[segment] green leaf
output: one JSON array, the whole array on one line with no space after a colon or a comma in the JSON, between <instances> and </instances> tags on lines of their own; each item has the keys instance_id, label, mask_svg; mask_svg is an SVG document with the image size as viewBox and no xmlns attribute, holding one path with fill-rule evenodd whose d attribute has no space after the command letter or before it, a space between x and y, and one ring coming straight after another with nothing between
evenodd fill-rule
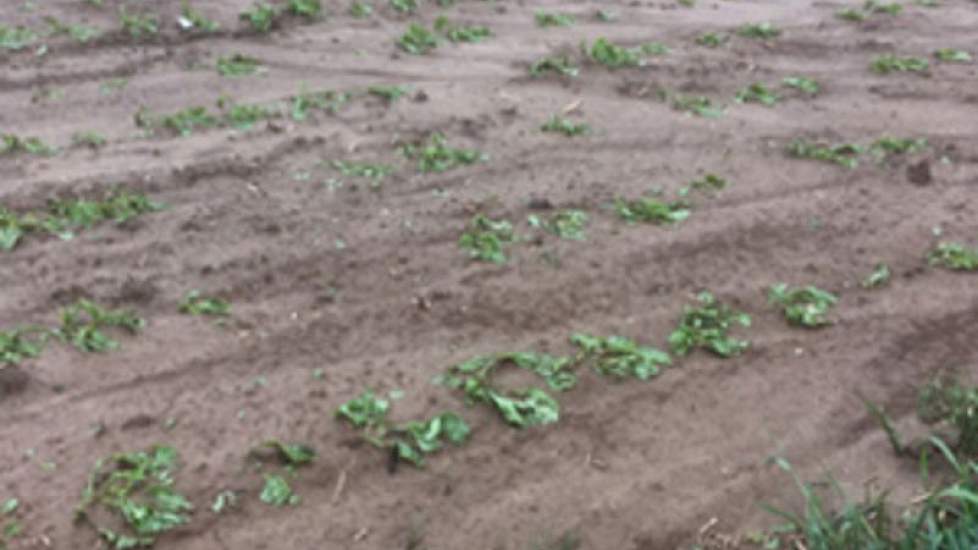
<instances>
[{"instance_id":1,"label":"green leaf","mask_svg":"<svg viewBox=\"0 0 978 550\"><path fill-rule=\"evenodd\" d=\"M221 514L228 509L236 506L238 499L236 492L229 490L224 490L217 494L211 507L212 511L217 514Z\"/></svg>"},{"instance_id":2,"label":"green leaf","mask_svg":"<svg viewBox=\"0 0 978 550\"><path fill-rule=\"evenodd\" d=\"M583 357L594 362L594 369L600 374L620 379L632 377L642 380L647 380L659 374L660 367L671 365L672 361L669 354L655 348L640 346L634 341L624 337L614 336L603 338L579 333L571 336L571 342L580 347Z\"/></svg>"},{"instance_id":3,"label":"green leaf","mask_svg":"<svg viewBox=\"0 0 978 550\"><path fill-rule=\"evenodd\" d=\"M837 303L837 297L813 286L791 289L785 284L779 284L771 287L769 294L769 302L783 306L784 314L789 323L810 328L816 328L832 323L825 317L829 309Z\"/></svg>"},{"instance_id":4,"label":"green leaf","mask_svg":"<svg viewBox=\"0 0 978 550\"><path fill-rule=\"evenodd\" d=\"M738 355L749 347L749 342L731 337L729 333L735 323L744 326L750 326L750 318L747 314L734 311L720 302L709 292L701 292L697 297L700 305L696 307L685 306L679 325L670 335L669 340L670 349L677 355L684 356L697 348L704 348L723 358Z\"/></svg>"},{"instance_id":5,"label":"green leaf","mask_svg":"<svg viewBox=\"0 0 978 550\"><path fill-rule=\"evenodd\" d=\"M179 312L191 315L224 316L229 315L230 304L224 299L213 297L205 297L197 290L191 290L185 297L179 306Z\"/></svg>"},{"instance_id":6,"label":"green leaf","mask_svg":"<svg viewBox=\"0 0 978 550\"><path fill-rule=\"evenodd\" d=\"M879 262L875 267L872 273L862 281L862 286L865 288L877 288L883 286L889 282L891 277L891 271L888 265Z\"/></svg>"},{"instance_id":7,"label":"green leaf","mask_svg":"<svg viewBox=\"0 0 978 550\"><path fill-rule=\"evenodd\" d=\"M535 20L538 27L564 27L573 25L575 23L575 19L571 14L555 13L550 13L539 11L535 13Z\"/></svg>"},{"instance_id":8,"label":"green leaf","mask_svg":"<svg viewBox=\"0 0 978 550\"><path fill-rule=\"evenodd\" d=\"M556 115L552 115L550 119L540 127L542 132L560 133L566 136L571 137L590 133L591 129L589 125L585 123L575 123L567 118Z\"/></svg>"},{"instance_id":9,"label":"green leaf","mask_svg":"<svg viewBox=\"0 0 978 550\"><path fill-rule=\"evenodd\" d=\"M945 242L940 242L928 255L928 260L931 265L939 265L948 269L959 271L974 271L978 270L978 249L970 249L959 243Z\"/></svg>"},{"instance_id":10,"label":"green leaf","mask_svg":"<svg viewBox=\"0 0 978 550\"><path fill-rule=\"evenodd\" d=\"M312 462L317 455L316 451L310 446L299 443L283 443L277 440L270 440L262 444L263 447L267 447L275 450L283 461L293 466L301 466Z\"/></svg>"},{"instance_id":11,"label":"green leaf","mask_svg":"<svg viewBox=\"0 0 978 550\"><path fill-rule=\"evenodd\" d=\"M0 505L0 515L5 516L13 514L19 507L20 503L18 499L14 498L9 498Z\"/></svg>"},{"instance_id":12,"label":"green leaf","mask_svg":"<svg viewBox=\"0 0 978 550\"><path fill-rule=\"evenodd\" d=\"M172 447L156 446L147 451L115 454L107 461L99 461L91 474L78 510L81 515L91 506L100 505L119 514L132 534L121 534L93 523L102 537L116 548L132 548L152 545L156 536L188 522L193 507L188 499L173 489L173 471L176 465L177 453Z\"/></svg>"},{"instance_id":13,"label":"green leaf","mask_svg":"<svg viewBox=\"0 0 978 550\"><path fill-rule=\"evenodd\" d=\"M627 200L619 198L615 200L615 209L619 216L627 222L632 223L640 222L658 224L669 224L681 222L689 217L691 211L688 203L684 201L676 201L668 203L652 198L641 198L633 200Z\"/></svg>"},{"instance_id":14,"label":"green leaf","mask_svg":"<svg viewBox=\"0 0 978 550\"><path fill-rule=\"evenodd\" d=\"M508 261L503 247L516 241L511 222L504 220L493 220L479 213L469 223L467 229L459 238L459 247L468 253L469 257L477 260L501 264Z\"/></svg>"},{"instance_id":15,"label":"green leaf","mask_svg":"<svg viewBox=\"0 0 978 550\"><path fill-rule=\"evenodd\" d=\"M559 419L559 404L546 392L537 388L530 388L525 390L517 391L511 396L506 396L494 390L489 391L489 400L497 409L508 423L521 428L552 423Z\"/></svg>"},{"instance_id":16,"label":"green leaf","mask_svg":"<svg viewBox=\"0 0 978 550\"><path fill-rule=\"evenodd\" d=\"M280 507L288 505L295 505L299 503L301 499L298 495L294 494L288 483L282 476L276 475L265 475L265 484L260 494L260 500L265 503L274 506Z\"/></svg>"},{"instance_id":17,"label":"green leaf","mask_svg":"<svg viewBox=\"0 0 978 550\"><path fill-rule=\"evenodd\" d=\"M408 53L416 55L421 55L429 53L437 47L439 43L437 36L423 26L415 23L412 23L404 34L400 38L396 44L403 50Z\"/></svg>"},{"instance_id":18,"label":"green leaf","mask_svg":"<svg viewBox=\"0 0 978 550\"><path fill-rule=\"evenodd\" d=\"M445 440L458 446L466 441L470 433L470 428L464 420L454 413L446 412L438 415L425 422L411 421L396 430L401 436L395 443L399 457L405 459L418 466L422 466L424 462L424 455L433 453L441 449Z\"/></svg>"},{"instance_id":19,"label":"green leaf","mask_svg":"<svg viewBox=\"0 0 978 550\"><path fill-rule=\"evenodd\" d=\"M353 426L358 428L378 425L384 422L389 409L389 402L374 395L372 391L366 390L358 397L340 406L336 413L337 417L348 420Z\"/></svg>"}]
</instances>

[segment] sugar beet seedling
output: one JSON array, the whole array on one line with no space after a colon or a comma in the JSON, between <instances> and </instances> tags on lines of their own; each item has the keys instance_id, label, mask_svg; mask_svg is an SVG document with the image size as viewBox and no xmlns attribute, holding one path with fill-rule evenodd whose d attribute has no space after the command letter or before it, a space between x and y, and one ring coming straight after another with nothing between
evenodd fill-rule
<instances>
[{"instance_id":1,"label":"sugar beet seedling","mask_svg":"<svg viewBox=\"0 0 978 550\"><path fill-rule=\"evenodd\" d=\"M335 415L338 419L348 422L353 427L360 430L363 438L377 447L390 450L394 461L406 461L417 467L424 467L425 457L442 449L447 442L459 446L466 442L471 431L467 423L458 415L452 412L442 412L426 420L414 420L401 424L395 424L388 419L390 404L388 400L378 397L372 391L367 390L357 397L345 403L338 408Z\"/></svg>"}]
</instances>

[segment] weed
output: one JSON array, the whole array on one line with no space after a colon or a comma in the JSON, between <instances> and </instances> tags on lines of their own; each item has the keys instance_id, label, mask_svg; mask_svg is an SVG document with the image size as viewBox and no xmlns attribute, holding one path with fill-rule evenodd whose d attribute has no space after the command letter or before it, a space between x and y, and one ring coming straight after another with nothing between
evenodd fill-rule
<instances>
[{"instance_id":1,"label":"weed","mask_svg":"<svg viewBox=\"0 0 978 550\"><path fill-rule=\"evenodd\" d=\"M785 78L781 81L784 85L801 91L810 95L816 95L821 89L819 84L814 80L809 78L797 76L790 76Z\"/></svg>"},{"instance_id":2,"label":"weed","mask_svg":"<svg viewBox=\"0 0 978 550\"><path fill-rule=\"evenodd\" d=\"M39 327L22 327L9 331L0 331L0 364L17 364L26 359L38 357L45 345L47 332ZM32 335L40 334L41 338L35 340Z\"/></svg>"},{"instance_id":3,"label":"weed","mask_svg":"<svg viewBox=\"0 0 978 550\"><path fill-rule=\"evenodd\" d=\"M810 328L815 328L827 325L832 323L826 317L827 311L837 303L838 298L832 294L812 286L808 286L794 289L789 288L787 284L778 284L771 287L769 294L769 303L780 305L783 309L785 317L790 324Z\"/></svg>"},{"instance_id":4,"label":"weed","mask_svg":"<svg viewBox=\"0 0 978 550\"><path fill-rule=\"evenodd\" d=\"M554 56L548 57L535 61L530 67L529 71L532 76L540 76L548 72L552 72L562 76L567 76L574 77L578 75L579 69L567 55L562 56Z\"/></svg>"},{"instance_id":5,"label":"weed","mask_svg":"<svg viewBox=\"0 0 978 550\"><path fill-rule=\"evenodd\" d=\"M181 14L177 21L183 30L198 30L204 32L214 32L218 30L220 26L217 22L209 19L191 6L189 0L182 0L181 5Z\"/></svg>"},{"instance_id":6,"label":"weed","mask_svg":"<svg viewBox=\"0 0 978 550\"><path fill-rule=\"evenodd\" d=\"M585 123L575 123L564 117L557 115L552 115L548 121L541 126L541 131L559 133L569 137L587 134L591 132L591 127Z\"/></svg>"},{"instance_id":7,"label":"weed","mask_svg":"<svg viewBox=\"0 0 978 550\"><path fill-rule=\"evenodd\" d=\"M119 19L122 29L126 32L133 38L139 39L147 35L156 35L159 31L159 20L157 16L153 14L132 14L126 11L125 7L120 7L119 12Z\"/></svg>"},{"instance_id":8,"label":"weed","mask_svg":"<svg viewBox=\"0 0 978 550\"><path fill-rule=\"evenodd\" d=\"M862 287L869 289L882 287L889 283L891 276L891 270L887 264L880 263L875 266L873 271L861 283Z\"/></svg>"},{"instance_id":9,"label":"weed","mask_svg":"<svg viewBox=\"0 0 978 550\"><path fill-rule=\"evenodd\" d=\"M978 387L966 387L952 376L937 376L921 390L918 400L918 414L923 421L929 424L944 422L954 428L956 437L953 445L955 449L966 456L976 456L978 452Z\"/></svg>"},{"instance_id":10,"label":"weed","mask_svg":"<svg viewBox=\"0 0 978 550\"><path fill-rule=\"evenodd\" d=\"M72 143L76 146L85 147L89 147L93 149L97 149L103 146L107 143L107 139L102 135L96 132L90 131L86 132L76 132L72 137Z\"/></svg>"},{"instance_id":11,"label":"weed","mask_svg":"<svg viewBox=\"0 0 978 550\"><path fill-rule=\"evenodd\" d=\"M610 10L604 9L598 9L595 13L595 18L599 21L607 23L616 22L619 18L618 13Z\"/></svg>"},{"instance_id":12,"label":"weed","mask_svg":"<svg viewBox=\"0 0 978 550\"><path fill-rule=\"evenodd\" d=\"M685 306L678 326L669 337L670 348L673 353L683 357L696 348L704 348L721 357L727 358L738 355L749 347L749 342L731 337L729 332L735 323L747 328L752 324L749 314L734 311L720 302L708 291L697 294L699 305L695 307Z\"/></svg>"},{"instance_id":13,"label":"weed","mask_svg":"<svg viewBox=\"0 0 978 550\"><path fill-rule=\"evenodd\" d=\"M24 27L19 27L11 28L0 24L0 48L15 51L21 50L33 44L38 36L32 31Z\"/></svg>"},{"instance_id":14,"label":"weed","mask_svg":"<svg viewBox=\"0 0 978 550\"><path fill-rule=\"evenodd\" d=\"M796 139L788 145L787 152L791 157L817 160L835 163L851 169L858 166L858 155L862 153L862 147L852 144L838 144L830 145L815 143L802 139Z\"/></svg>"},{"instance_id":15,"label":"weed","mask_svg":"<svg viewBox=\"0 0 978 550\"><path fill-rule=\"evenodd\" d=\"M409 158L418 160L418 169L422 172L443 172L460 166L473 164L477 162L486 160L487 156L474 149L465 149L449 147L446 140L442 134L436 133L431 136L428 144L422 147L411 145L405 145L402 152Z\"/></svg>"},{"instance_id":16,"label":"weed","mask_svg":"<svg viewBox=\"0 0 978 550\"><path fill-rule=\"evenodd\" d=\"M695 43L702 46L710 48L717 48L729 41L729 35L721 33L709 32L701 35L695 39Z\"/></svg>"},{"instance_id":17,"label":"weed","mask_svg":"<svg viewBox=\"0 0 978 550\"><path fill-rule=\"evenodd\" d=\"M187 314L197 316L203 315L224 317L229 315L230 305L227 300L215 297L205 297L197 290L192 290L184 297L179 306L179 312Z\"/></svg>"},{"instance_id":18,"label":"weed","mask_svg":"<svg viewBox=\"0 0 978 550\"><path fill-rule=\"evenodd\" d=\"M806 504L803 515L768 507L769 511L789 522L787 537L773 536L769 548L777 548L793 539L796 547L827 549L845 548L876 549L921 549L938 550L976 547L978 542L978 485L975 475L978 471L978 464L972 460L962 462L940 438L931 437L928 444L940 453L951 467L956 479L948 480L925 494L922 503L896 516L890 507L886 493L874 496L870 493L859 503L850 502L836 483L830 479L830 483L839 499L844 503L841 510L832 511L810 483L802 483L786 461L779 459L774 460L782 469L792 474ZM920 462L922 477L926 478L929 471L925 453Z\"/></svg>"},{"instance_id":19,"label":"weed","mask_svg":"<svg viewBox=\"0 0 978 550\"><path fill-rule=\"evenodd\" d=\"M389 0L390 6L397 11L401 12L406 14L413 13L419 8L418 0Z\"/></svg>"},{"instance_id":20,"label":"weed","mask_svg":"<svg viewBox=\"0 0 978 550\"><path fill-rule=\"evenodd\" d=\"M761 83L754 83L743 89L738 92L735 99L738 103L755 102L770 106L775 105L779 99L777 95Z\"/></svg>"},{"instance_id":21,"label":"weed","mask_svg":"<svg viewBox=\"0 0 978 550\"><path fill-rule=\"evenodd\" d=\"M588 220L587 214L584 211L571 209L558 212L546 220L542 220L538 217L534 215L529 218L531 226L545 228L561 238L573 240L584 240L585 236L584 230Z\"/></svg>"},{"instance_id":22,"label":"weed","mask_svg":"<svg viewBox=\"0 0 978 550\"><path fill-rule=\"evenodd\" d=\"M769 22L764 22L756 24L747 24L742 26L737 30L737 34L742 37L766 40L775 38L781 35L781 30L777 28Z\"/></svg>"},{"instance_id":23,"label":"weed","mask_svg":"<svg viewBox=\"0 0 978 550\"><path fill-rule=\"evenodd\" d=\"M367 93L380 98L391 104L409 93L409 88L401 85L375 85L367 88Z\"/></svg>"},{"instance_id":24,"label":"weed","mask_svg":"<svg viewBox=\"0 0 978 550\"><path fill-rule=\"evenodd\" d=\"M564 27L573 25L575 23L575 19L572 15L557 13L550 13L539 11L535 13L535 20L538 27Z\"/></svg>"},{"instance_id":25,"label":"weed","mask_svg":"<svg viewBox=\"0 0 978 550\"><path fill-rule=\"evenodd\" d=\"M935 57L940 61L949 62L968 63L972 61L972 56L968 52L961 50L950 48L942 48L934 52Z\"/></svg>"},{"instance_id":26,"label":"weed","mask_svg":"<svg viewBox=\"0 0 978 550\"><path fill-rule=\"evenodd\" d=\"M670 224L680 222L688 218L691 212L689 204L684 201L663 202L657 199L645 197L633 200L627 200L619 198L615 200L614 207L618 215L628 223L635 223L640 222L658 224Z\"/></svg>"},{"instance_id":27,"label":"weed","mask_svg":"<svg viewBox=\"0 0 978 550\"><path fill-rule=\"evenodd\" d=\"M373 7L368 3L357 0L352 3L349 9L350 15L356 18L365 18L370 16L373 12Z\"/></svg>"},{"instance_id":28,"label":"weed","mask_svg":"<svg viewBox=\"0 0 978 550\"><path fill-rule=\"evenodd\" d=\"M468 252L469 257L477 260L501 264L506 262L507 258L504 251L504 246L515 242L515 237L511 223L505 220L493 220L479 213L469 221L466 231L459 238L459 247Z\"/></svg>"},{"instance_id":29,"label":"weed","mask_svg":"<svg viewBox=\"0 0 978 550\"><path fill-rule=\"evenodd\" d=\"M281 12L280 8L268 4L264 2L256 2L251 9L245 11L240 14L239 18L251 25L252 29L260 33L268 33L276 24Z\"/></svg>"},{"instance_id":30,"label":"weed","mask_svg":"<svg viewBox=\"0 0 978 550\"><path fill-rule=\"evenodd\" d=\"M926 59L914 57L901 57L891 54L886 54L873 60L870 66L871 70L879 74L885 75L894 72L924 72L928 70L929 64Z\"/></svg>"},{"instance_id":31,"label":"weed","mask_svg":"<svg viewBox=\"0 0 978 550\"><path fill-rule=\"evenodd\" d=\"M236 77L252 75L258 73L262 68L261 63L258 59L240 54L235 54L228 57L220 57L217 61L216 67L219 74L226 77Z\"/></svg>"},{"instance_id":32,"label":"weed","mask_svg":"<svg viewBox=\"0 0 978 550\"><path fill-rule=\"evenodd\" d=\"M130 312L123 310L108 310L86 299L81 299L61 310L61 324L54 332L61 340L72 345L81 351L90 352L104 352L118 348L119 344L104 333L102 329L113 328L120 328L132 334L138 333L145 326L145 321Z\"/></svg>"},{"instance_id":33,"label":"weed","mask_svg":"<svg viewBox=\"0 0 978 550\"><path fill-rule=\"evenodd\" d=\"M962 271L978 271L978 250L967 249L964 245L958 243L942 242L937 245L928 255L928 260L931 265L939 265L951 270Z\"/></svg>"},{"instance_id":34,"label":"weed","mask_svg":"<svg viewBox=\"0 0 978 550\"><path fill-rule=\"evenodd\" d=\"M43 156L51 156L57 153L57 149L45 143L37 137L22 137L12 134L0 135L0 155L9 154L13 154L19 152L23 152L34 155Z\"/></svg>"},{"instance_id":35,"label":"weed","mask_svg":"<svg viewBox=\"0 0 978 550\"><path fill-rule=\"evenodd\" d=\"M491 36L492 34L489 28L484 26L470 26L454 25L444 16L439 16L434 23L434 30L443 34L446 38L452 42L465 42L470 43L475 42L479 42Z\"/></svg>"},{"instance_id":36,"label":"weed","mask_svg":"<svg viewBox=\"0 0 978 550\"><path fill-rule=\"evenodd\" d=\"M159 535L187 523L193 507L189 500L174 489L174 473L177 463L177 452L171 447L155 446L146 451L115 454L105 460L99 460L90 475L80 503L76 510L76 519L90 523L107 543L119 550L152 545ZM95 523L89 515L89 511L96 505L122 517L129 534L123 534Z\"/></svg>"},{"instance_id":37,"label":"weed","mask_svg":"<svg viewBox=\"0 0 978 550\"><path fill-rule=\"evenodd\" d=\"M428 53L437 47L439 42L438 37L433 33L424 27L418 24L412 23L404 34L398 39L397 44L402 50L415 55L423 55Z\"/></svg>"},{"instance_id":38,"label":"weed","mask_svg":"<svg viewBox=\"0 0 978 550\"><path fill-rule=\"evenodd\" d=\"M451 367L447 373L439 378L439 383L451 388L462 390L468 402L482 402L496 410L508 424L518 428L522 428L556 422L559 418L559 403L545 391L536 387L531 387L509 391L496 388L492 382L492 377L498 368L507 364L520 364L506 358L478 357Z\"/></svg>"},{"instance_id":39,"label":"weed","mask_svg":"<svg viewBox=\"0 0 978 550\"><path fill-rule=\"evenodd\" d=\"M265 483L259 497L261 501L272 506L280 507L297 505L301 502L301 498L295 494L285 478L276 474L265 474Z\"/></svg>"},{"instance_id":40,"label":"weed","mask_svg":"<svg viewBox=\"0 0 978 550\"><path fill-rule=\"evenodd\" d=\"M674 109L692 113L702 117L711 118L717 118L723 115L723 108L714 106L711 100L704 96L689 96L675 95L672 100L672 105Z\"/></svg>"},{"instance_id":41,"label":"weed","mask_svg":"<svg viewBox=\"0 0 978 550\"><path fill-rule=\"evenodd\" d=\"M571 342L580 348L582 360L593 362L595 371L603 375L621 379L632 377L642 380L647 380L659 374L661 366L670 366L672 362L668 353L654 348L641 346L632 340L624 337L612 336L604 338L580 333L571 336Z\"/></svg>"}]
</instances>

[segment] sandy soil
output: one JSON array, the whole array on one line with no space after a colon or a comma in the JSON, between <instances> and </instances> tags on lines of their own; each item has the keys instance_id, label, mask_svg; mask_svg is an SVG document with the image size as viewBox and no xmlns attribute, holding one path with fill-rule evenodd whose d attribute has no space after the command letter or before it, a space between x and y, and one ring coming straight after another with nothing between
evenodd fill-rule
<instances>
[{"instance_id":1,"label":"sandy soil","mask_svg":"<svg viewBox=\"0 0 978 550\"><path fill-rule=\"evenodd\" d=\"M290 20L266 37L242 31L236 17L245 0L197 0L194 7L224 25L215 35L188 38L175 27L179 1L152 2L165 21L162 35L135 43L117 31L84 46L52 38L45 54L4 52L0 72L0 129L66 147L51 159L19 154L0 157L0 204L19 212L42 207L51 197L97 197L115 186L146 193L169 207L121 226L106 224L68 241L33 236L0 259L0 327L57 322L58 308L80 296L137 311L149 324L112 354L86 354L54 344L39 358L4 370L0 413L0 498L18 497L25 531L11 548L93 548L97 536L70 519L95 459L160 443L176 446L184 462L177 484L198 506L191 524L159 539L159 549L524 549L545 538L574 532L588 549L659 549L689 547L712 517L711 533L742 534L774 524L760 502L798 505L791 479L767 462L772 455L788 458L806 478L828 471L857 494L867 482L911 494L916 472L892 458L884 436L864 412L857 391L885 405L903 425L913 416L914 388L940 367L978 365L978 289L974 278L925 266L937 226L947 239L978 243L978 72L975 64L935 63L927 74L873 75L867 66L880 53L927 56L943 46L967 49L978 43L978 5L958 0L852 24L833 17L841 2L701 1L693 9L662 2L464 2L443 10L431 3L410 17L380 5L369 19L352 19L345 3L327 1L332 15L312 25ZM518 432L430 381L447 367L477 354L528 349L570 353L569 333L619 334L661 347L694 294L705 288L754 316L749 352L729 361L698 352L650 382L612 383L585 372L577 389L561 396L563 418L555 425ZM432 457L426 469L388 471L386 458L333 418L334 408L368 388L405 392L393 405L396 419L458 409L474 428L469 444ZM413 94L391 105L359 94L334 115L319 114L302 123L280 118L248 131L205 129L188 136L143 136L132 120L139 108L165 114L229 96L240 102L275 102L306 88L360 91L370 84L408 84ZM457 246L457 238L475 211L513 220L522 235L540 200L590 213L586 242L543 237L514 247L506 266L471 262ZM733 184L674 227L623 224L608 205L661 187L668 195L707 171L725 176ZM585 62L578 78L528 78L529 63L601 36L629 45L659 40L673 49L642 67L613 71ZM867 143L885 134L928 139L927 151L880 165L868 159L855 169L785 157L784 145L797 136ZM299 470L292 484L303 500L299 507L271 508L257 499L263 480L247 459L248 448L268 438L306 442L320 451L315 464ZM832 326L816 332L790 328L764 298L769 285L781 282L816 285L841 296ZM496 36L480 44L444 44L426 57L398 53L393 43L411 21L432 22L442 12L459 21L489 25ZM488 154L490 161L440 174L419 174L394 145L433 132ZM116 29L116 0L99 10L75 0L53 0L26 11L18 1L0 6L2 22L40 27L44 15ZM774 83L794 73L815 77L825 88L814 100L791 94L774 108L732 102L737 90L755 81ZM195 288L231 299L234 319L225 327L176 312L183 294ZM736 37L718 50L695 45L697 35L766 20L785 30L781 39L763 42ZM334 158L389 163L398 169L375 191L320 164ZM676 111L656 96L658 89L705 95L727 106L725 116L710 120ZM573 139L538 131L548 116L578 102L576 115L596 131ZM229 80L213 70L216 57L237 52L260 58L266 74ZM537 28L532 15L539 9L573 12L579 23L569 28ZM881 260L893 267L894 281L884 290L863 290L858 283ZM211 514L210 502L224 488L243 492L238 510ZM68 146L77 131L98 131L110 140L100 151ZM931 182L910 182L907 167L922 160L930 164ZM621 15L611 24L592 17L603 6ZM105 82L127 79L121 91L105 91Z\"/></svg>"}]
</instances>

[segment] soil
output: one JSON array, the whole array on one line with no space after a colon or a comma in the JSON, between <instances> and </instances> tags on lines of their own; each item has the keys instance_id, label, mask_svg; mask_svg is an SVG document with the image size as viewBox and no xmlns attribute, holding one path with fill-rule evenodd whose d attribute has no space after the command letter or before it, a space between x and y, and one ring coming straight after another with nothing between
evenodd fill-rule
<instances>
[{"instance_id":1,"label":"soil","mask_svg":"<svg viewBox=\"0 0 978 550\"><path fill-rule=\"evenodd\" d=\"M928 267L923 257L940 237L978 245L978 71L975 64L939 63L931 55L937 48L975 46L978 12L973 1L945 0L935 9L908 3L899 16L877 15L857 24L836 19L837 1L699 1L692 9L664 2L462 2L443 10L431 2L409 17L378 3L369 19L351 18L346 3L326 1L332 15L311 25L290 17L267 36L245 31L236 15L251 4L243 0L195 0L194 7L223 26L214 35L188 36L176 28L177 0L151 3L163 22L161 35L136 41L117 31L84 45L53 37L45 51L4 52L0 69L0 126L4 132L38 137L63 149L50 158L18 154L0 157L0 204L17 212L42 208L51 197L98 197L117 187L146 194L168 207L121 225L103 224L68 241L32 235L1 258L0 328L57 323L59 308L80 296L138 312L148 323L139 336L118 335L120 350L92 355L52 343L39 358L0 370L0 498L18 497L23 531L11 548L93 548L97 534L72 522L72 512L96 459L161 443L178 448L183 463L176 486L197 505L191 523L158 539L156 549L522 549L570 533L587 549L665 549L728 540L778 523L759 504L800 505L792 479L768 460L783 456L805 480L828 473L856 496L869 484L907 498L918 488L915 466L896 459L858 394L882 404L902 428L913 430L915 388L943 367L978 370L978 287L973 276ZM569 355L571 332L624 335L663 348L684 307L704 288L753 316L748 353L726 361L698 351L649 382L612 382L584 371L578 388L562 395L559 423L519 431L431 381L448 367L478 354L531 349ZM405 392L391 404L395 420L458 410L473 427L471 442L430 457L426 468L389 470L387 457L334 418L335 408L367 389ZM374 84L406 84L412 93L393 104L360 94L335 113L265 122L248 131L201 129L189 136L145 135L132 122L139 108L163 114L229 97L243 103L285 100L303 89L357 91ZM625 225L609 204L659 189L668 197L705 172L723 175L732 185L713 197L698 195L692 217L675 226ZM579 42L603 37L628 46L658 40L672 49L641 67L613 70L584 62L579 77L528 77L528 66L543 56L569 52L580 61ZM257 499L263 480L247 450L269 438L309 443L320 455L291 480L302 504L275 509ZM928 139L928 149L880 163L867 156L856 169L785 156L784 147L795 137L867 144L883 135ZM814 332L792 327L765 301L768 287L779 282L816 285L841 296L830 326ZM118 28L116 0L98 8L73 0L3 3L3 23L41 28L44 15L106 29ZM442 43L431 55L408 56L393 45L412 20L430 23L443 11L455 21L488 25L495 36L479 44ZM471 261L457 245L466 223L477 212L512 221L527 240L511 247L504 266ZM435 133L488 154L488 161L438 174L420 174L394 145ZM741 87L798 74L814 77L824 88L814 99L787 90L774 108L732 101ZM526 217L548 207L585 209L590 217L586 241L561 240L528 227ZM191 288L230 299L233 315L224 325L177 313L180 301ZM736 37L715 50L694 44L698 35L771 20L784 34L769 42ZM702 118L675 110L657 95L660 89L710 97L727 108L722 118ZM333 159L389 163L397 169L375 189L328 166ZM885 53L931 57L927 73L873 74L868 63ZM237 53L258 57L268 69L263 75L226 79L214 70L216 58ZM573 139L538 131L546 118L565 109L594 130ZM532 15L540 9L573 13L578 23L568 28L537 28ZM879 291L859 287L878 261L892 266L893 282ZM227 489L241 491L239 507L218 516L209 509L216 494ZM78 131L97 131L109 139L100 150L69 146ZM593 17L599 7L620 15L611 23Z\"/></svg>"}]
</instances>

